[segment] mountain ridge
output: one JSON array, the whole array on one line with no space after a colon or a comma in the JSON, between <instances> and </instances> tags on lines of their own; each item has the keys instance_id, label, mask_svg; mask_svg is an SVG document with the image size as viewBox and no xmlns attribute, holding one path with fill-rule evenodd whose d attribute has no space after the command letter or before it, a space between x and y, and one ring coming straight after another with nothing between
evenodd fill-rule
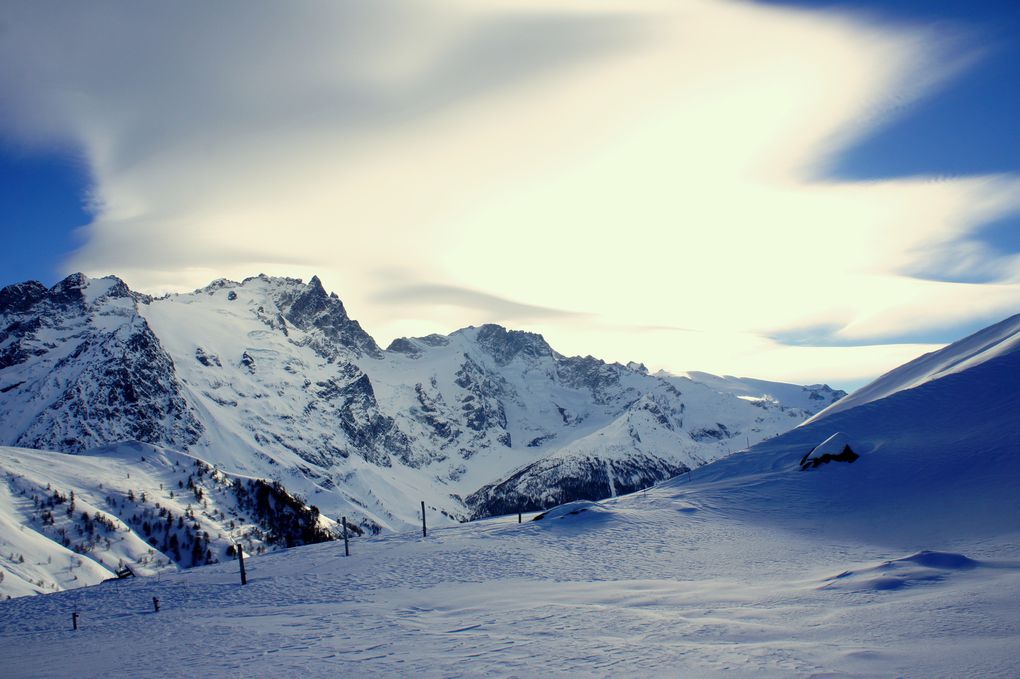
<instances>
[{"instance_id":1,"label":"mountain ridge","mask_svg":"<svg viewBox=\"0 0 1020 679\"><path fill-rule=\"evenodd\" d=\"M398 529L416 524L419 499L448 522L485 514L484 503L467 504L467 497L545 459L561 461L559 476L549 477L549 462L543 464L542 498L574 499L566 488L600 488L599 493L651 483L790 428L814 411L784 406L778 399L747 400L686 378L677 383L648 373L640 364L621 365L590 357L564 357L540 335L489 324L421 338L397 338L384 351L348 312L337 294L325 292L320 280L253 276L238 282L219 279L192 292L155 297L132 292L118 277L91 279L76 273L48 289L37 283L18 283L0 292L0 444L78 452L119 441L136 439L193 454L227 471L273 479L304 496L333 518L344 513L364 531ZM612 477L593 485L593 469Z\"/></svg>"}]
</instances>

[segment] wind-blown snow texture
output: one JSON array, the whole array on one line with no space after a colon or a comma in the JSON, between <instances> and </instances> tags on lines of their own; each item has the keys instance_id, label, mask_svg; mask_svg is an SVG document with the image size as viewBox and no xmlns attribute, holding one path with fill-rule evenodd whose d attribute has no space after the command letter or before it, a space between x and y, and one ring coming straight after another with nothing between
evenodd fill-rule
<instances>
[{"instance_id":1,"label":"wind-blown snow texture","mask_svg":"<svg viewBox=\"0 0 1020 679\"><path fill-rule=\"evenodd\" d=\"M425 539L418 532L356 539L349 559L335 542L250 558L248 587L237 585L236 564L220 564L167 575L0 603L0 655L10 676L155 676L171 672L385 676L766 676L909 677L1016 676L1020 667L1020 496L1016 491L1020 470L1020 352L1015 341L1020 317L1009 320L997 340L964 368L920 381L895 370L868 388L885 395L820 416L805 426L646 490L600 502L574 502L518 526L516 516L436 529ZM839 431L861 456L852 464L831 463L801 472L801 457ZM946 365L974 355L971 338L925 358L927 366ZM82 629L70 631L70 614L77 607ZM162 612L150 613L153 595L162 600Z\"/></svg>"},{"instance_id":2,"label":"wind-blown snow texture","mask_svg":"<svg viewBox=\"0 0 1020 679\"><path fill-rule=\"evenodd\" d=\"M826 388L718 380L715 386L688 377L649 376L643 366L608 364L591 357L563 357L540 336L491 325L463 329L449 335L398 339L385 351L350 317L336 294L327 294L319 282L257 276L238 283L221 279L193 293L154 298L132 292L117 278L90 279L77 273L50 289L32 281L0 290L0 444L75 453L122 441L136 440L186 452L227 472L276 480L333 518L345 515L365 530L401 529L417 524L419 499L438 512L443 522L539 507L577 498L595 499L640 488L788 430L843 394Z\"/></svg>"}]
</instances>

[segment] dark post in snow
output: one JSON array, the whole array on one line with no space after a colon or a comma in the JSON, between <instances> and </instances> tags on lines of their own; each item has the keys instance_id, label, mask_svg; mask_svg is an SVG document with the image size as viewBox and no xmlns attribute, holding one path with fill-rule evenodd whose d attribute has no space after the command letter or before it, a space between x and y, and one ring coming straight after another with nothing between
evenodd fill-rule
<instances>
[{"instance_id":1,"label":"dark post in snow","mask_svg":"<svg viewBox=\"0 0 1020 679\"><path fill-rule=\"evenodd\" d=\"M243 553L243 548L240 543L236 545L238 555L240 574L240 580L242 585L246 585L247 581Z\"/></svg>"},{"instance_id":2,"label":"dark post in snow","mask_svg":"<svg viewBox=\"0 0 1020 679\"><path fill-rule=\"evenodd\" d=\"M72 614L72 620L73 630L76 631L78 630L78 622L79 614L76 609Z\"/></svg>"},{"instance_id":3,"label":"dark post in snow","mask_svg":"<svg viewBox=\"0 0 1020 679\"><path fill-rule=\"evenodd\" d=\"M344 545L345 552L345 556L349 556L348 530L347 527L346 517L344 516L342 519L342 525Z\"/></svg>"},{"instance_id":4,"label":"dark post in snow","mask_svg":"<svg viewBox=\"0 0 1020 679\"><path fill-rule=\"evenodd\" d=\"M422 526L423 537L427 537L427 531L425 511L425 505L424 501L421 501Z\"/></svg>"},{"instance_id":5,"label":"dark post in snow","mask_svg":"<svg viewBox=\"0 0 1020 679\"><path fill-rule=\"evenodd\" d=\"M519 511L518 516L518 522L519 524L522 523L522 512Z\"/></svg>"},{"instance_id":6,"label":"dark post in snow","mask_svg":"<svg viewBox=\"0 0 1020 679\"><path fill-rule=\"evenodd\" d=\"M158 597L153 597L152 600L154 608L154 612L158 613L160 609L160 601Z\"/></svg>"}]
</instances>

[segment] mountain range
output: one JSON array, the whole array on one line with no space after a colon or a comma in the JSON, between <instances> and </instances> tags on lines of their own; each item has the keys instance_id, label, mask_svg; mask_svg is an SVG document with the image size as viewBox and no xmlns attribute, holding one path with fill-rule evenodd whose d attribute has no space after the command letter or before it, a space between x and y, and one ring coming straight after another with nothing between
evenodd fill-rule
<instances>
[{"instance_id":1,"label":"mountain range","mask_svg":"<svg viewBox=\"0 0 1020 679\"><path fill-rule=\"evenodd\" d=\"M596 499L635 491L786 431L846 395L825 385L803 386L694 373L651 373L640 363L621 364L557 353L540 335L491 325L464 328L447 335L395 339L385 350L349 315L338 295L327 293L319 281L257 276L238 282L219 280L191 293L155 297L132 291L116 276L94 279L75 273L49 288L33 280L0 289L0 445L78 455L107 455L119 445L139 444L188 455L222 473L276 482L334 521L345 515L354 529L370 532L405 529L420 523L420 500L439 523L543 508L579 498Z\"/></svg>"}]
</instances>

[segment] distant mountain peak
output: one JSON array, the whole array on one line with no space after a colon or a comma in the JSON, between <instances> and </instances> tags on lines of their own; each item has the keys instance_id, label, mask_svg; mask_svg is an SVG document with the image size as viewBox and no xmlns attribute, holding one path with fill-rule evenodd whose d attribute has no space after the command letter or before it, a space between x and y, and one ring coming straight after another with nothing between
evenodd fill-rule
<instances>
[{"instance_id":1,"label":"distant mountain peak","mask_svg":"<svg viewBox=\"0 0 1020 679\"><path fill-rule=\"evenodd\" d=\"M495 324L485 324L478 328L475 338L476 342L494 358L498 365L506 365L519 356L523 356L534 359L553 356L554 352L541 334L515 330L508 330L502 326Z\"/></svg>"}]
</instances>

